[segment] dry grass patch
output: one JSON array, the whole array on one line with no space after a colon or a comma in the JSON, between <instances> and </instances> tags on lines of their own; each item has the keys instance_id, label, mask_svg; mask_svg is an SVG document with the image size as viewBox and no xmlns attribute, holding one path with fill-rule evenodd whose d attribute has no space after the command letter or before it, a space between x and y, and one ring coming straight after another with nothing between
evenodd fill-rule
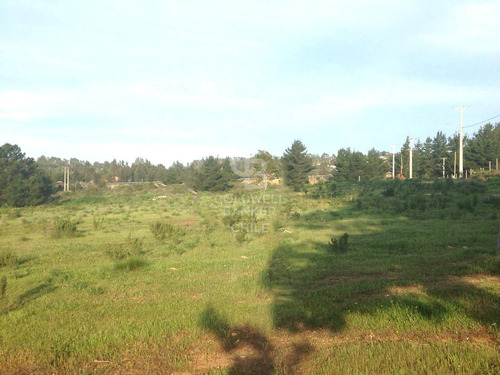
<instances>
[{"instance_id":1,"label":"dry grass patch","mask_svg":"<svg viewBox=\"0 0 500 375\"><path fill-rule=\"evenodd\" d=\"M457 276L450 277L450 281L455 282L464 282L475 286L481 288L494 288L497 293L500 294L500 276L492 275L480 274L475 275L471 275L460 277L455 277Z\"/></svg>"},{"instance_id":2,"label":"dry grass patch","mask_svg":"<svg viewBox=\"0 0 500 375\"><path fill-rule=\"evenodd\" d=\"M419 284L412 284L414 285L402 286L398 286L392 287L388 289L388 294L395 296L408 295L408 294L421 295L425 294L425 292L423 286Z\"/></svg>"}]
</instances>

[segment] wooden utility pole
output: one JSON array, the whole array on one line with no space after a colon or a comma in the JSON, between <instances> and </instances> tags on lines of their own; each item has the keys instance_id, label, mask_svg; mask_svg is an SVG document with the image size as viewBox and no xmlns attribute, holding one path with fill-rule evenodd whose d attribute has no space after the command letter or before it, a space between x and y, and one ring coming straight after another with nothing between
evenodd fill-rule
<instances>
[{"instance_id":1,"label":"wooden utility pole","mask_svg":"<svg viewBox=\"0 0 500 375\"><path fill-rule=\"evenodd\" d=\"M70 191L69 180L69 167L64 167L64 176L63 187L63 191L68 192Z\"/></svg>"},{"instance_id":2,"label":"wooden utility pole","mask_svg":"<svg viewBox=\"0 0 500 375\"><path fill-rule=\"evenodd\" d=\"M401 153L400 157L401 155L400 171L400 178L404 177L403 176L403 154L401 151Z\"/></svg>"},{"instance_id":3,"label":"wooden utility pole","mask_svg":"<svg viewBox=\"0 0 500 375\"><path fill-rule=\"evenodd\" d=\"M409 163L409 178L412 179L413 165L413 159L412 155L413 151L413 140L416 138L409 137L410 145Z\"/></svg>"},{"instance_id":4,"label":"wooden utility pole","mask_svg":"<svg viewBox=\"0 0 500 375\"><path fill-rule=\"evenodd\" d=\"M454 176L455 180L457 178L456 173L456 151L454 154Z\"/></svg>"},{"instance_id":5,"label":"wooden utility pole","mask_svg":"<svg viewBox=\"0 0 500 375\"><path fill-rule=\"evenodd\" d=\"M499 228L497 243L497 254L500 254L500 225Z\"/></svg>"},{"instance_id":6,"label":"wooden utility pole","mask_svg":"<svg viewBox=\"0 0 500 375\"><path fill-rule=\"evenodd\" d=\"M395 145L392 145L393 149L393 150L392 154L393 152L392 168L392 179L395 179Z\"/></svg>"},{"instance_id":7,"label":"wooden utility pole","mask_svg":"<svg viewBox=\"0 0 500 375\"><path fill-rule=\"evenodd\" d=\"M463 178L463 125L462 121L463 117L463 110L467 108L463 107L453 107L458 110L459 110L460 115L460 119L459 140L459 178Z\"/></svg>"}]
</instances>

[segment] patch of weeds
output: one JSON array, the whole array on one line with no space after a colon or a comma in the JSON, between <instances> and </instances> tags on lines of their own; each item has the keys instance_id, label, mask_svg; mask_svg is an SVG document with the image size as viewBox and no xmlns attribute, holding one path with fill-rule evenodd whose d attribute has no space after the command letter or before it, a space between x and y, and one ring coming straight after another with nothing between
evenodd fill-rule
<instances>
[{"instance_id":1,"label":"patch of weeds","mask_svg":"<svg viewBox=\"0 0 500 375\"><path fill-rule=\"evenodd\" d=\"M13 267L18 264L20 260L19 259L12 251L8 250L3 250L0 254L0 267L6 266L11 267Z\"/></svg>"},{"instance_id":2,"label":"patch of weeds","mask_svg":"<svg viewBox=\"0 0 500 375\"><path fill-rule=\"evenodd\" d=\"M0 299L3 299L6 293L7 283L7 278L8 277L4 276L0 279Z\"/></svg>"},{"instance_id":3,"label":"patch of weeds","mask_svg":"<svg viewBox=\"0 0 500 375\"><path fill-rule=\"evenodd\" d=\"M337 238L333 237L331 237L329 244L328 242L328 247L330 251L338 253L343 253L347 251L349 247L348 239L349 237L348 233L344 233L341 237Z\"/></svg>"},{"instance_id":4,"label":"patch of weeds","mask_svg":"<svg viewBox=\"0 0 500 375\"><path fill-rule=\"evenodd\" d=\"M89 283L85 281L75 281L77 282L73 283L73 288L79 291L83 290L89 287Z\"/></svg>"},{"instance_id":5,"label":"patch of weeds","mask_svg":"<svg viewBox=\"0 0 500 375\"><path fill-rule=\"evenodd\" d=\"M211 212L204 212L204 213L200 215L202 216L203 220L200 224L201 224L205 227L205 231L207 234L212 232L216 229L217 225L217 219L215 215Z\"/></svg>"},{"instance_id":6,"label":"patch of weeds","mask_svg":"<svg viewBox=\"0 0 500 375\"><path fill-rule=\"evenodd\" d=\"M467 198L459 199L456 203L458 208L462 211L474 212L475 209L474 200L468 197Z\"/></svg>"},{"instance_id":7,"label":"patch of weeds","mask_svg":"<svg viewBox=\"0 0 500 375\"><path fill-rule=\"evenodd\" d=\"M46 283L49 284L65 284L69 282L74 276L72 272L58 269L53 269L51 272L50 276L46 279Z\"/></svg>"},{"instance_id":8,"label":"patch of weeds","mask_svg":"<svg viewBox=\"0 0 500 375\"><path fill-rule=\"evenodd\" d=\"M28 269L24 269L21 271L16 271L14 274L14 278L16 279L20 279L22 278L30 275L30 273Z\"/></svg>"},{"instance_id":9,"label":"patch of weeds","mask_svg":"<svg viewBox=\"0 0 500 375\"><path fill-rule=\"evenodd\" d=\"M48 225L48 219L43 217L44 218L37 218L36 221L36 227L37 227L42 230L46 230Z\"/></svg>"},{"instance_id":10,"label":"patch of weeds","mask_svg":"<svg viewBox=\"0 0 500 375\"><path fill-rule=\"evenodd\" d=\"M120 271L134 271L139 269L149 264L148 263L148 262L143 259L137 257L133 257L120 262L119 262L115 264L115 270Z\"/></svg>"},{"instance_id":11,"label":"patch of weeds","mask_svg":"<svg viewBox=\"0 0 500 375\"><path fill-rule=\"evenodd\" d=\"M185 241L183 245L186 250L190 250L196 248L198 245L200 241L200 240L197 236L196 238L190 241Z\"/></svg>"},{"instance_id":12,"label":"patch of weeds","mask_svg":"<svg viewBox=\"0 0 500 375\"><path fill-rule=\"evenodd\" d=\"M174 244L179 244L182 240L182 238L186 233L184 229L171 223L159 221L150 224L150 230L154 237L159 241L163 241L166 239Z\"/></svg>"},{"instance_id":13,"label":"patch of weeds","mask_svg":"<svg viewBox=\"0 0 500 375\"><path fill-rule=\"evenodd\" d=\"M15 219L21 217L21 210L17 209L13 209L9 211L6 216L8 217L6 218L10 220Z\"/></svg>"},{"instance_id":14,"label":"patch of weeds","mask_svg":"<svg viewBox=\"0 0 500 375\"><path fill-rule=\"evenodd\" d=\"M284 226L281 217L277 216L275 216L272 222L272 227L274 232L278 232Z\"/></svg>"},{"instance_id":15,"label":"patch of weeds","mask_svg":"<svg viewBox=\"0 0 500 375\"><path fill-rule=\"evenodd\" d=\"M130 232L124 243L117 244L113 244L109 245L110 247L106 252L109 257L114 260L121 260L133 256L137 256L142 254L143 250L143 246L144 238L133 238Z\"/></svg>"},{"instance_id":16,"label":"patch of weeds","mask_svg":"<svg viewBox=\"0 0 500 375\"><path fill-rule=\"evenodd\" d=\"M231 228L234 225L238 223L242 220L242 216L240 212L238 210L234 210L229 214L225 215L222 220L224 224Z\"/></svg>"},{"instance_id":17,"label":"patch of weeds","mask_svg":"<svg viewBox=\"0 0 500 375\"><path fill-rule=\"evenodd\" d=\"M97 230L102 227L104 220L104 218L103 217L95 216L94 214L93 219L93 226L94 230Z\"/></svg>"},{"instance_id":18,"label":"patch of weeds","mask_svg":"<svg viewBox=\"0 0 500 375\"><path fill-rule=\"evenodd\" d=\"M91 287L88 289L88 293L92 296L96 296L101 295L105 293L105 290L101 287Z\"/></svg>"},{"instance_id":19,"label":"patch of weeds","mask_svg":"<svg viewBox=\"0 0 500 375\"><path fill-rule=\"evenodd\" d=\"M241 243L245 242L245 241L247 237L247 232L245 231L240 231L236 233L235 237L237 241L237 242L241 244Z\"/></svg>"},{"instance_id":20,"label":"patch of weeds","mask_svg":"<svg viewBox=\"0 0 500 375\"><path fill-rule=\"evenodd\" d=\"M56 219L53 226L52 231L52 238L72 237L76 237L78 235L77 226L77 221L72 221L69 217L68 219Z\"/></svg>"}]
</instances>

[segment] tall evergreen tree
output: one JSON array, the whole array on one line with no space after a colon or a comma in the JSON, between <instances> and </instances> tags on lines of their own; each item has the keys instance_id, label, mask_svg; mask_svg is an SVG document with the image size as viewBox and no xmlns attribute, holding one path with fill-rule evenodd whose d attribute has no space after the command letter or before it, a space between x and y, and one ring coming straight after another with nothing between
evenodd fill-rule
<instances>
[{"instance_id":1,"label":"tall evergreen tree","mask_svg":"<svg viewBox=\"0 0 500 375\"><path fill-rule=\"evenodd\" d=\"M468 166L475 169L480 168L487 168L490 161L494 162L500 155L500 124L493 125L489 123L480 128L473 136L468 145Z\"/></svg>"},{"instance_id":2,"label":"tall evergreen tree","mask_svg":"<svg viewBox=\"0 0 500 375\"><path fill-rule=\"evenodd\" d=\"M50 179L38 166L34 159L25 157L25 155L17 145L5 144L0 149L0 205L7 205L17 207L42 204L47 201L50 196L53 192L53 186Z\"/></svg>"},{"instance_id":3,"label":"tall evergreen tree","mask_svg":"<svg viewBox=\"0 0 500 375\"><path fill-rule=\"evenodd\" d=\"M380 179L385 177L385 173L389 171L391 167L387 159L383 157L382 153L373 148L369 150L366 156L366 169L364 178L371 179Z\"/></svg>"},{"instance_id":4,"label":"tall evergreen tree","mask_svg":"<svg viewBox=\"0 0 500 375\"><path fill-rule=\"evenodd\" d=\"M193 171L193 186L196 190L203 191L223 191L227 190L233 186L232 180L233 182L237 176L232 172L230 164L229 157L223 160L211 156L201 161L197 170Z\"/></svg>"},{"instance_id":5,"label":"tall evergreen tree","mask_svg":"<svg viewBox=\"0 0 500 375\"><path fill-rule=\"evenodd\" d=\"M306 147L301 141L295 140L290 148L286 149L281 159L284 177L286 185L296 188L308 184L308 175L313 168L311 158L308 156Z\"/></svg>"},{"instance_id":6,"label":"tall evergreen tree","mask_svg":"<svg viewBox=\"0 0 500 375\"><path fill-rule=\"evenodd\" d=\"M439 130L436 135L432 141L432 156L434 163L434 167L431 173L431 177L442 177L443 158L446 158L445 163L445 175L450 175L453 171L452 172L453 162L453 156L450 150L450 146L446 137L444 133Z\"/></svg>"}]
</instances>

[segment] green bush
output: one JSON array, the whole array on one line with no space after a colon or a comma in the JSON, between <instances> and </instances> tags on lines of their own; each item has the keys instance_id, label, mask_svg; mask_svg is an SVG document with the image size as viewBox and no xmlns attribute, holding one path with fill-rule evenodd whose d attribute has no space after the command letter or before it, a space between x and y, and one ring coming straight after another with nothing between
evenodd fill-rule
<instances>
[{"instance_id":1,"label":"green bush","mask_svg":"<svg viewBox=\"0 0 500 375\"><path fill-rule=\"evenodd\" d=\"M154 237L159 241L163 241L166 239L175 244L181 243L182 238L185 234L185 230L182 228L171 223L164 222L160 221L155 222L150 224L150 230Z\"/></svg>"},{"instance_id":2,"label":"green bush","mask_svg":"<svg viewBox=\"0 0 500 375\"><path fill-rule=\"evenodd\" d=\"M142 254L144 240L141 238L133 238L130 232L125 242L120 244L112 244L108 246L110 246L106 251L107 255L114 260L121 260L133 256L138 256Z\"/></svg>"},{"instance_id":3,"label":"green bush","mask_svg":"<svg viewBox=\"0 0 500 375\"><path fill-rule=\"evenodd\" d=\"M14 253L9 250L3 250L0 254L0 267L7 266L11 267L15 266L18 262L18 258Z\"/></svg>"},{"instance_id":4,"label":"green bush","mask_svg":"<svg viewBox=\"0 0 500 375\"><path fill-rule=\"evenodd\" d=\"M147 265L149 263L143 259L135 257L133 257L121 262L116 263L115 268L115 270L120 271L132 271L137 270Z\"/></svg>"},{"instance_id":5,"label":"green bush","mask_svg":"<svg viewBox=\"0 0 500 375\"><path fill-rule=\"evenodd\" d=\"M347 251L349 247L348 239L349 237L348 233L344 233L341 237L337 238L333 237L331 237L329 244L328 242L328 247L330 251L338 253L343 253Z\"/></svg>"},{"instance_id":6,"label":"green bush","mask_svg":"<svg viewBox=\"0 0 500 375\"><path fill-rule=\"evenodd\" d=\"M55 238L70 237L74 237L78 235L77 228L77 222L73 222L70 218L66 219L57 219L54 223L52 230L52 237Z\"/></svg>"},{"instance_id":7,"label":"green bush","mask_svg":"<svg viewBox=\"0 0 500 375\"><path fill-rule=\"evenodd\" d=\"M98 230L102 225L104 221L104 219L103 217L99 217L93 216L93 226L94 230Z\"/></svg>"},{"instance_id":8,"label":"green bush","mask_svg":"<svg viewBox=\"0 0 500 375\"><path fill-rule=\"evenodd\" d=\"M6 276L3 276L0 280L0 299L3 299L5 295L7 286L7 280Z\"/></svg>"}]
</instances>

